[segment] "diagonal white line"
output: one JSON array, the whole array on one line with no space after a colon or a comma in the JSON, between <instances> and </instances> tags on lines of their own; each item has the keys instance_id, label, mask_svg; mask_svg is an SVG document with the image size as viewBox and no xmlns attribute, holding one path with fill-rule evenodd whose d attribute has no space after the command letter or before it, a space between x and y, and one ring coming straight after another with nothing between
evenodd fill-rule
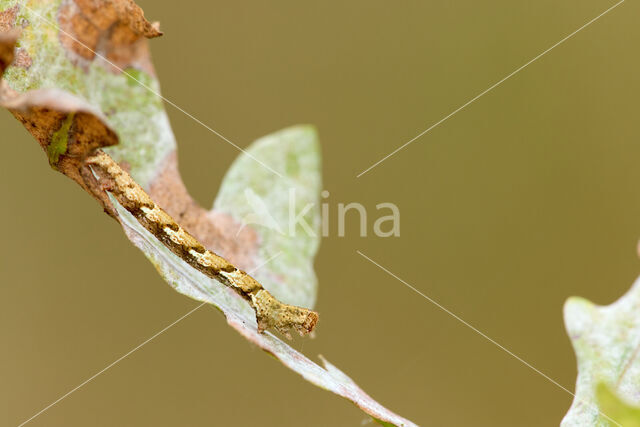
<instances>
[{"instance_id":1,"label":"diagonal white line","mask_svg":"<svg viewBox=\"0 0 640 427\"><path fill-rule=\"evenodd\" d=\"M624 2L626 0L621 0L579 28L556 43L538 55L477 95L444 117L416 136L358 174L357 177L358 178L365 174L415 141L462 110L522 70L555 48L608 13Z\"/></svg>"},{"instance_id":2,"label":"diagonal white line","mask_svg":"<svg viewBox=\"0 0 640 427\"><path fill-rule=\"evenodd\" d=\"M203 302L182 316L178 319L147 339L137 346L107 366L72 389L31 417L20 424L18 427L22 427L23 426L49 409L76 391L115 365L166 331L193 313L208 302Z\"/></svg>"},{"instance_id":3,"label":"diagonal white line","mask_svg":"<svg viewBox=\"0 0 640 427\"><path fill-rule=\"evenodd\" d=\"M443 311L493 344L517 360L572 396L577 398L575 394L565 387L511 351L481 331L442 305L396 275L363 253L359 250L356 250L357 253L370 262L418 294ZM599 410L596 405L590 403L583 400L581 401L589 406L593 406L602 415L618 426L622 427L623 426Z\"/></svg>"},{"instance_id":4,"label":"diagonal white line","mask_svg":"<svg viewBox=\"0 0 640 427\"><path fill-rule=\"evenodd\" d=\"M106 57L95 51L61 28L55 23L39 14L25 3L22 5L42 21L53 27L53 28L69 37L77 43L90 51L98 57L103 60L150 92L181 112L194 121L222 139L267 169L281 178L285 178L281 174L258 159L234 143L223 135L188 112L144 83L109 60Z\"/></svg>"},{"instance_id":5,"label":"diagonal white line","mask_svg":"<svg viewBox=\"0 0 640 427\"><path fill-rule=\"evenodd\" d=\"M172 327L192 314L206 304L209 302L203 302L179 318L126 353L107 366L90 377L51 403L28 419L21 423L18 427L21 427L28 423L79 389L136 351ZM282 254L282 250L250 271L249 274L251 274L270 262L277 257Z\"/></svg>"}]
</instances>

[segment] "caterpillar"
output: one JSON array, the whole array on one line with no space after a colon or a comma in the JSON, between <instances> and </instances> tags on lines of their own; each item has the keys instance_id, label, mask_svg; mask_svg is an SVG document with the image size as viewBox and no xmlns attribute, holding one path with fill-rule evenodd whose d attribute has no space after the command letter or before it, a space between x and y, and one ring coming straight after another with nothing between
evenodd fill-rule
<instances>
[{"instance_id":1,"label":"caterpillar","mask_svg":"<svg viewBox=\"0 0 640 427\"><path fill-rule=\"evenodd\" d=\"M233 290L248 302L255 312L257 322L258 332L262 333L266 330L272 328L289 338L291 328L302 336L312 332L319 319L318 313L309 309L286 304L279 301L272 295L255 279L213 252L208 250L195 238L174 221L172 217L159 207L143 189L107 154L101 150L97 150L85 158L85 162L98 178L102 190L109 191L122 206L135 217L137 221L171 251L194 268L209 277L215 279Z\"/></svg>"}]
</instances>

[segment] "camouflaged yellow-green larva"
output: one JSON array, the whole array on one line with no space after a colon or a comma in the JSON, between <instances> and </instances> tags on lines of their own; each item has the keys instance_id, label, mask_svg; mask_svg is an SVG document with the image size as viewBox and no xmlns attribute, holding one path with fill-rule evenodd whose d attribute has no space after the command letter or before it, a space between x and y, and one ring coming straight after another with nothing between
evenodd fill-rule
<instances>
[{"instance_id":1,"label":"camouflaged yellow-green larva","mask_svg":"<svg viewBox=\"0 0 640 427\"><path fill-rule=\"evenodd\" d=\"M294 328L301 336L312 332L318 320L318 313L308 309L282 303L265 290L260 283L243 271L238 269L223 258L208 250L195 238L176 223L173 218L153 202L148 194L108 155L99 149L84 162L90 166L105 190L110 192L122 206L136 218L146 229L175 254L197 270L231 288L250 303L255 312L259 333L272 328L291 339L289 331Z\"/></svg>"}]
</instances>

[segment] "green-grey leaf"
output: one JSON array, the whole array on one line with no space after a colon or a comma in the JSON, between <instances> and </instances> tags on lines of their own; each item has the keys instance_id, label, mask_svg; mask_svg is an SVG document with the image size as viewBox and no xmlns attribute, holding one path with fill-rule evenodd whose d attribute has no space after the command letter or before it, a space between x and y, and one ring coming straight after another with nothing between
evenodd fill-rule
<instances>
[{"instance_id":1,"label":"green-grey leaf","mask_svg":"<svg viewBox=\"0 0 640 427\"><path fill-rule=\"evenodd\" d=\"M615 425L607 416L618 422L615 417L599 406L597 398L597 385L603 382L623 399L634 404L640 404L640 279L638 279L629 291L617 301L607 306L598 306L582 298L572 297L566 302L564 310L565 324L576 354L578 367L578 376L576 386L576 396L569 411L563 419L562 426L611 426Z\"/></svg>"},{"instance_id":2,"label":"green-grey leaf","mask_svg":"<svg viewBox=\"0 0 640 427\"><path fill-rule=\"evenodd\" d=\"M254 228L260 238L259 259L266 260L282 254L254 275L279 299L287 303L311 308L316 303L317 281L313 268L313 259L319 246L320 234L320 218L319 199L321 187L321 156L316 130L311 126L294 126L264 137L252 143L246 151L239 155L226 174L214 204L214 210L229 214L245 226Z\"/></svg>"}]
</instances>

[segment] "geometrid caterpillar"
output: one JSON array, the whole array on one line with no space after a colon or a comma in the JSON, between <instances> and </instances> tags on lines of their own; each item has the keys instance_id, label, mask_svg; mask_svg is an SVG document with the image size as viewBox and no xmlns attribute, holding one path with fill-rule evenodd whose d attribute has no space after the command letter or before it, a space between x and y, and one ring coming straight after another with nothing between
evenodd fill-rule
<instances>
[{"instance_id":1,"label":"geometrid caterpillar","mask_svg":"<svg viewBox=\"0 0 640 427\"><path fill-rule=\"evenodd\" d=\"M246 273L238 269L223 258L208 250L197 240L176 223L169 215L153 202L148 194L108 155L101 150L97 150L85 159L85 164L89 165L94 173L100 180L101 187L112 194L120 204L138 220L140 224L175 254L196 269L209 277L217 280L234 290L247 301L255 311L259 333L271 327L291 339L289 330L293 329L304 335L312 331L318 320L318 315L315 311L282 303L277 300L254 279Z\"/></svg>"}]
</instances>

